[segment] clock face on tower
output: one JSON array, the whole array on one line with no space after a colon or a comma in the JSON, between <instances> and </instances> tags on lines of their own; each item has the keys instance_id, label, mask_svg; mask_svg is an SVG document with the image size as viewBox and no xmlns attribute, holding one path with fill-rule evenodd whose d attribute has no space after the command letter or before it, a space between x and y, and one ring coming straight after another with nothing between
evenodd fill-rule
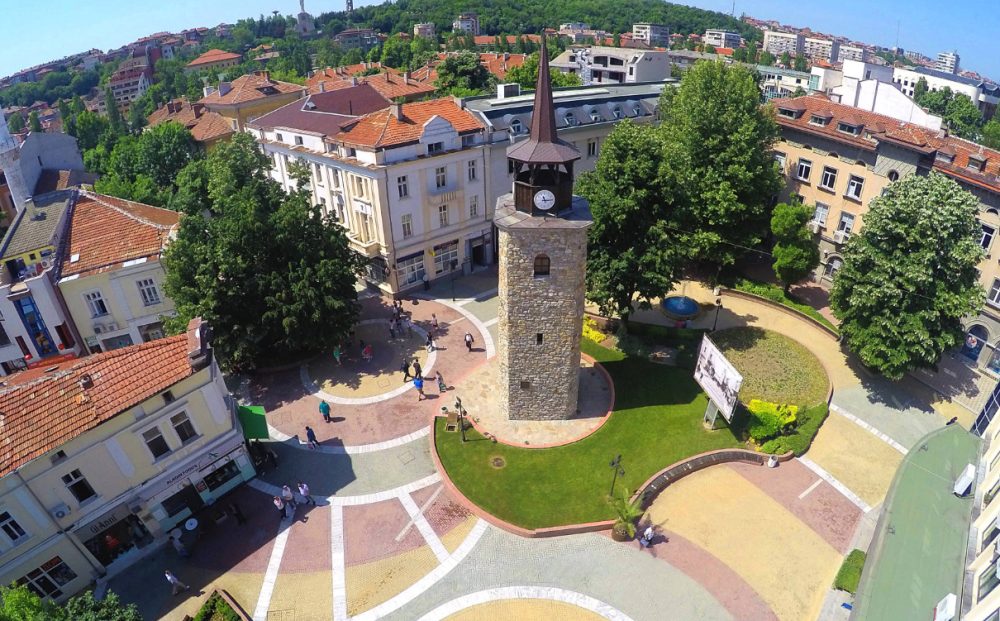
<instances>
[{"instance_id":1,"label":"clock face on tower","mask_svg":"<svg viewBox=\"0 0 1000 621\"><path fill-rule=\"evenodd\" d=\"M543 189L535 193L533 199L534 205L539 209L543 211L549 211L555 204L555 196L551 191Z\"/></svg>"}]
</instances>

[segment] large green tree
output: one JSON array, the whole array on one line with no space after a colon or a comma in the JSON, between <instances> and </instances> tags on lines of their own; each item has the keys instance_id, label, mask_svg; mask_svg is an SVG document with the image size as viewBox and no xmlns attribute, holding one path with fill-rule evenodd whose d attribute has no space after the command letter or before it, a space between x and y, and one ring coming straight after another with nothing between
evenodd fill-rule
<instances>
[{"instance_id":1,"label":"large green tree","mask_svg":"<svg viewBox=\"0 0 1000 621\"><path fill-rule=\"evenodd\" d=\"M661 127L667 154L661 174L671 179L671 187L679 188L678 200L687 212L688 239L692 258L719 267L730 265L749 248L758 245L767 234L772 200L783 185L773 157L772 146L780 134L771 108L759 105L760 94L753 71L742 66L728 66L721 62L699 62L685 73L678 88L665 88L660 101Z\"/></svg>"},{"instance_id":2,"label":"large green tree","mask_svg":"<svg viewBox=\"0 0 1000 621\"><path fill-rule=\"evenodd\" d=\"M435 85L441 93L462 96L484 93L492 89L495 83L495 79L479 61L478 54L471 52L461 52L450 56L437 66L437 80Z\"/></svg>"},{"instance_id":3,"label":"large green tree","mask_svg":"<svg viewBox=\"0 0 1000 621\"><path fill-rule=\"evenodd\" d=\"M917 94L921 83L919 81L914 94L914 101L919 105L925 108L930 112L943 118L951 132L963 138L971 140L978 140L981 126L983 122L982 116L976 104L966 94L953 92L948 86L939 90L925 91L921 94Z\"/></svg>"},{"instance_id":4,"label":"large green tree","mask_svg":"<svg viewBox=\"0 0 1000 621\"><path fill-rule=\"evenodd\" d=\"M984 145L992 149L1000 149L1000 120L992 119L984 124L981 131L982 141Z\"/></svg>"},{"instance_id":5,"label":"large green tree","mask_svg":"<svg viewBox=\"0 0 1000 621\"><path fill-rule=\"evenodd\" d=\"M523 89L534 89L538 79L539 53L537 52L526 57L522 65L512 67L508 70L504 81L510 83L519 83ZM582 84L578 75L559 71L550 71L550 83L555 87L578 86Z\"/></svg>"},{"instance_id":6,"label":"large green tree","mask_svg":"<svg viewBox=\"0 0 1000 621\"><path fill-rule=\"evenodd\" d=\"M177 317L170 321L170 328L180 331L195 315L204 318L214 329L213 344L224 367L235 370L251 370L261 361L287 360L298 354L331 348L347 336L359 314L354 285L362 263L350 248L343 228L310 202L306 170L295 168L300 189L288 195L269 175L270 163L249 134L240 133L231 141L218 146L206 159L193 162L181 173L172 206L183 213L180 231L166 252L166 290L177 307Z\"/></svg>"},{"instance_id":7,"label":"large green tree","mask_svg":"<svg viewBox=\"0 0 1000 621\"><path fill-rule=\"evenodd\" d=\"M0 587L0 621L143 621L135 604L124 605L114 591L109 591L103 600L97 601L91 591L70 598L64 605L60 606L41 598L26 586Z\"/></svg>"},{"instance_id":8,"label":"large green tree","mask_svg":"<svg viewBox=\"0 0 1000 621\"><path fill-rule=\"evenodd\" d=\"M686 254L676 226L679 215L672 200L674 192L667 184L670 180L659 173L664 161L665 148L660 136L648 126L639 126L628 119L617 125L604 143L594 171L582 174L577 183L577 191L589 200L594 223L588 231L587 297L598 304L603 314L616 315L627 321L637 302L642 307L648 306L650 300L669 291L678 280Z\"/></svg>"},{"instance_id":9,"label":"large green tree","mask_svg":"<svg viewBox=\"0 0 1000 621\"><path fill-rule=\"evenodd\" d=\"M795 202L790 204L782 203L776 205L771 220L771 231L775 239L775 245L772 251L774 272L782 283L786 292L792 284L801 280L819 265L820 259L816 239L807 226L808 221L812 218L813 210L802 204Z\"/></svg>"},{"instance_id":10,"label":"large green tree","mask_svg":"<svg viewBox=\"0 0 1000 621\"><path fill-rule=\"evenodd\" d=\"M399 33L388 38L385 42L382 47L380 60L382 64L393 68L405 70L409 68L412 60L412 52L411 43L408 38L404 38Z\"/></svg>"},{"instance_id":11,"label":"large green tree","mask_svg":"<svg viewBox=\"0 0 1000 621\"><path fill-rule=\"evenodd\" d=\"M107 159L102 171L105 175L94 184L97 191L130 200L161 206L166 206L176 187L176 179L183 168L190 162L202 156L188 129L175 122L166 122L136 136L124 136L118 140Z\"/></svg>"},{"instance_id":12,"label":"large green tree","mask_svg":"<svg viewBox=\"0 0 1000 621\"><path fill-rule=\"evenodd\" d=\"M37 110L33 110L29 115L28 122L28 126L30 131L34 133L42 133L43 130Z\"/></svg>"},{"instance_id":13,"label":"large green tree","mask_svg":"<svg viewBox=\"0 0 1000 621\"><path fill-rule=\"evenodd\" d=\"M837 274L831 295L831 307L841 322L840 329L848 346L866 366L891 379L899 379L910 369L934 367L944 351L961 344L963 335L962 318L978 313L985 294L978 284L976 267L984 255L979 243L981 232L977 218L978 200L944 175L932 173L928 176L912 175L887 187L883 194L871 200L862 233L851 237L844 250L843 265Z\"/></svg>"},{"instance_id":14,"label":"large green tree","mask_svg":"<svg viewBox=\"0 0 1000 621\"><path fill-rule=\"evenodd\" d=\"M7 120L7 126L9 131L13 133L18 133L24 130L25 126L24 118L22 116L19 112L13 112Z\"/></svg>"}]
</instances>

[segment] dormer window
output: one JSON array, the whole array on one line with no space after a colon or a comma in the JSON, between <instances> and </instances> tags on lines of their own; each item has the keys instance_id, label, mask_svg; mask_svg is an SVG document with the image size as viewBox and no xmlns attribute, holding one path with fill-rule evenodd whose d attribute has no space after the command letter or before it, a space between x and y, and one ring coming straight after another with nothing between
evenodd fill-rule
<instances>
[{"instance_id":1,"label":"dormer window","mask_svg":"<svg viewBox=\"0 0 1000 621\"><path fill-rule=\"evenodd\" d=\"M568 126L573 126L577 124L577 121L574 113L570 112L567 112L564 117L565 121Z\"/></svg>"},{"instance_id":2,"label":"dormer window","mask_svg":"<svg viewBox=\"0 0 1000 621\"><path fill-rule=\"evenodd\" d=\"M967 169L977 172L983 172L985 168L986 160L982 158L975 155L970 155L968 160Z\"/></svg>"},{"instance_id":3,"label":"dormer window","mask_svg":"<svg viewBox=\"0 0 1000 621\"><path fill-rule=\"evenodd\" d=\"M280 133L276 133L275 136L276 141L279 142L283 142L283 135Z\"/></svg>"},{"instance_id":4,"label":"dormer window","mask_svg":"<svg viewBox=\"0 0 1000 621\"><path fill-rule=\"evenodd\" d=\"M839 122L837 128L840 132L856 136L860 133L860 127L849 123L843 122Z\"/></svg>"},{"instance_id":5,"label":"dormer window","mask_svg":"<svg viewBox=\"0 0 1000 621\"><path fill-rule=\"evenodd\" d=\"M828 119L824 117L816 115L812 115L809 122L812 125L824 126L828 123Z\"/></svg>"},{"instance_id":6,"label":"dormer window","mask_svg":"<svg viewBox=\"0 0 1000 621\"><path fill-rule=\"evenodd\" d=\"M592 112L590 116L592 121L596 123L596 122L600 122L603 120L599 113L598 114L596 111Z\"/></svg>"},{"instance_id":7,"label":"dormer window","mask_svg":"<svg viewBox=\"0 0 1000 621\"><path fill-rule=\"evenodd\" d=\"M612 110L612 113L615 119L621 119L623 115L623 113L622 109L620 105L616 105Z\"/></svg>"},{"instance_id":8,"label":"dormer window","mask_svg":"<svg viewBox=\"0 0 1000 621\"><path fill-rule=\"evenodd\" d=\"M294 140L295 145L299 146L303 145L303 138L300 136L296 136L295 135Z\"/></svg>"},{"instance_id":9,"label":"dormer window","mask_svg":"<svg viewBox=\"0 0 1000 621\"><path fill-rule=\"evenodd\" d=\"M433 143L429 143L427 147L427 151L428 155L432 155L443 151L443 142L437 142Z\"/></svg>"},{"instance_id":10,"label":"dormer window","mask_svg":"<svg viewBox=\"0 0 1000 621\"><path fill-rule=\"evenodd\" d=\"M511 132L516 135L521 134L523 130L523 125L519 119L513 119L510 123L509 127Z\"/></svg>"},{"instance_id":11,"label":"dormer window","mask_svg":"<svg viewBox=\"0 0 1000 621\"><path fill-rule=\"evenodd\" d=\"M955 157L954 153L939 150L936 154L936 160L946 163L953 163Z\"/></svg>"}]
</instances>

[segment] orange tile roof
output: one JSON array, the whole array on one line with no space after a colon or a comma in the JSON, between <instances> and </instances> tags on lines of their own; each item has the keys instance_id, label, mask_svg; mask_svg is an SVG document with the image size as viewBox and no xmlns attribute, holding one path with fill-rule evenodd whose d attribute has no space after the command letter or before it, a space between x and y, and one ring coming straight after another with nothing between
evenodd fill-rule
<instances>
[{"instance_id":1,"label":"orange tile roof","mask_svg":"<svg viewBox=\"0 0 1000 621\"><path fill-rule=\"evenodd\" d=\"M527 34L525 35L506 35L506 42L509 44L514 44L522 37L531 42L540 44L541 40L541 36L536 34ZM496 43L498 36L496 35L479 35L474 37L474 43L478 46L488 46Z\"/></svg>"},{"instance_id":2,"label":"orange tile roof","mask_svg":"<svg viewBox=\"0 0 1000 621\"><path fill-rule=\"evenodd\" d=\"M377 91L380 95L388 100L399 98L416 98L433 93L436 89L432 86L407 76L398 70L387 67L381 67L382 71L376 74L364 76L355 76L364 70L364 64L335 68L326 68L317 72L307 80L308 91L313 94L346 88L360 84L367 84Z\"/></svg>"},{"instance_id":3,"label":"orange tile roof","mask_svg":"<svg viewBox=\"0 0 1000 621\"><path fill-rule=\"evenodd\" d=\"M479 58L480 64L484 66L490 73L500 79L505 79L507 72L510 68L522 66L526 58L526 54L480 53Z\"/></svg>"},{"instance_id":4,"label":"orange tile roof","mask_svg":"<svg viewBox=\"0 0 1000 621\"><path fill-rule=\"evenodd\" d=\"M191 349L188 335L178 335L83 358L59 365L57 370L41 373L36 369L6 377L0 390L0 426L4 440L0 452L0 477L47 453L193 374L188 354ZM85 390L81 385L84 374L90 376L93 385Z\"/></svg>"},{"instance_id":5,"label":"orange tile roof","mask_svg":"<svg viewBox=\"0 0 1000 621\"><path fill-rule=\"evenodd\" d=\"M387 148L417 142L423 132L423 125L434 116L439 116L448 121L459 134L479 130L484 127L472 113L459 107L452 98L442 98L429 101L401 104L401 119L394 118L390 107L362 117L339 133L336 140L352 145L373 148Z\"/></svg>"},{"instance_id":6,"label":"orange tile roof","mask_svg":"<svg viewBox=\"0 0 1000 621\"><path fill-rule=\"evenodd\" d=\"M279 95L294 93L304 93L306 88L299 85L270 79L268 72L257 72L241 76L231 82L230 90L223 95L217 90L197 102L208 105L233 105L256 101Z\"/></svg>"},{"instance_id":7,"label":"orange tile roof","mask_svg":"<svg viewBox=\"0 0 1000 621\"><path fill-rule=\"evenodd\" d=\"M164 122L173 121L182 124L191 132L194 139L199 142L206 142L234 133L228 120L219 114L208 110L201 104L191 105L182 97L171 101L157 109L147 117L148 126L153 127Z\"/></svg>"},{"instance_id":8,"label":"orange tile roof","mask_svg":"<svg viewBox=\"0 0 1000 621\"><path fill-rule=\"evenodd\" d=\"M203 65L235 60L237 61L241 59L241 55L217 49L212 49L202 54L187 64L186 67L197 67Z\"/></svg>"},{"instance_id":9,"label":"orange tile roof","mask_svg":"<svg viewBox=\"0 0 1000 621\"><path fill-rule=\"evenodd\" d=\"M61 276L86 275L119 269L124 262L141 258L158 259L167 242L171 229L179 224L179 213L172 211L104 195L83 191L79 196L73 213L65 242L67 251L63 253Z\"/></svg>"},{"instance_id":10,"label":"orange tile roof","mask_svg":"<svg viewBox=\"0 0 1000 621\"><path fill-rule=\"evenodd\" d=\"M954 156L951 162L935 157L932 167L945 174L995 193L1000 193L1000 152L954 136L918 125L831 101L822 95L815 94L791 99L776 99L771 102L777 107L804 111L799 117L794 119L778 115L776 119L779 125L874 151L879 141L885 141L928 155L939 153ZM839 131L836 126L841 122L864 125L860 136L852 136ZM971 155L985 160L984 170L980 171L968 168ZM823 116L832 119L824 127L808 123L813 115Z\"/></svg>"}]
</instances>

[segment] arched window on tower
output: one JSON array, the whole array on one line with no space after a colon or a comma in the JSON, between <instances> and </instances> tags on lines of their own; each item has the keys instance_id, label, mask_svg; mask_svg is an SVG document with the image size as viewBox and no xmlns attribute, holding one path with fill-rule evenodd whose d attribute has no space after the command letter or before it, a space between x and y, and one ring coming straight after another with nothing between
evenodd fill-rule
<instances>
[{"instance_id":1,"label":"arched window on tower","mask_svg":"<svg viewBox=\"0 0 1000 621\"><path fill-rule=\"evenodd\" d=\"M535 256L534 263L534 276L537 277L548 276L550 272L550 260L548 256L543 254Z\"/></svg>"}]
</instances>

